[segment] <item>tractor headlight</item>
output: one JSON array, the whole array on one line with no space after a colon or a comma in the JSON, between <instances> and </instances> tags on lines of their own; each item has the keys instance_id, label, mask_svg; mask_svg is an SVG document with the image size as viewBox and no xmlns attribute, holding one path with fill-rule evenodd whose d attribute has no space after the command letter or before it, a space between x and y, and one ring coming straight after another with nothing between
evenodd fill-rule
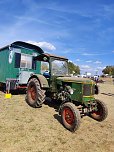
<instances>
[{"instance_id":1,"label":"tractor headlight","mask_svg":"<svg viewBox=\"0 0 114 152\"><path fill-rule=\"evenodd\" d=\"M67 86L67 89L70 94L73 94L74 92L74 90L69 86Z\"/></svg>"},{"instance_id":2,"label":"tractor headlight","mask_svg":"<svg viewBox=\"0 0 114 152\"><path fill-rule=\"evenodd\" d=\"M72 94L74 93L74 91L71 87L71 89L69 89L69 93Z\"/></svg>"}]
</instances>

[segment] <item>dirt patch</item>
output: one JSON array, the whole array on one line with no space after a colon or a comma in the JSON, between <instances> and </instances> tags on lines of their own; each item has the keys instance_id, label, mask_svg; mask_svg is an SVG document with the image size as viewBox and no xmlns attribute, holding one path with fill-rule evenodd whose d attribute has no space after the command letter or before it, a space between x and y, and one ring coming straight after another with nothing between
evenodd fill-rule
<instances>
[{"instance_id":1,"label":"dirt patch","mask_svg":"<svg viewBox=\"0 0 114 152\"><path fill-rule=\"evenodd\" d=\"M100 90L100 94L95 97L105 102L108 108L109 113L107 119L102 122L98 122L88 117L84 117L80 126L79 130L74 133L72 133L65 129L61 123L61 120L58 114L57 110L58 106L53 104L48 101L48 103L44 104L42 108L34 109L28 106L25 101L25 95L13 95L11 99L4 99L4 93L0 92L0 152L43 152L81 152L113 152L114 150L114 94L114 85L110 83L99 84Z\"/></svg>"}]
</instances>

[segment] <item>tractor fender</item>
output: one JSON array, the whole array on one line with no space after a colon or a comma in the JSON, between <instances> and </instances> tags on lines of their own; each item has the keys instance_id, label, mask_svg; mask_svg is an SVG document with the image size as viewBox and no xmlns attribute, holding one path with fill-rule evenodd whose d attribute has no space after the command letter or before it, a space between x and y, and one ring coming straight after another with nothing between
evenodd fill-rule
<instances>
[{"instance_id":1,"label":"tractor fender","mask_svg":"<svg viewBox=\"0 0 114 152\"><path fill-rule=\"evenodd\" d=\"M49 88L48 82L46 78L42 75L40 74L35 74L37 75L32 75L29 79L28 81L33 78L34 78L38 79L40 84L41 88Z\"/></svg>"}]
</instances>

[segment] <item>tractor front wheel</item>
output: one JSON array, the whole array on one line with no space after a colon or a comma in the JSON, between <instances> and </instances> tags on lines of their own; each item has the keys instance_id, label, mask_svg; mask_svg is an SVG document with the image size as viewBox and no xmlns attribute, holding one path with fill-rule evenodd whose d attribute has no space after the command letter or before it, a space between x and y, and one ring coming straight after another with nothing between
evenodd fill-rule
<instances>
[{"instance_id":1,"label":"tractor front wheel","mask_svg":"<svg viewBox=\"0 0 114 152\"><path fill-rule=\"evenodd\" d=\"M74 132L79 128L81 120L81 117L79 112L75 105L73 103L67 102L68 103L64 103L61 107L61 110L60 115L61 113L62 122L65 127L66 128L72 132Z\"/></svg>"},{"instance_id":2,"label":"tractor front wheel","mask_svg":"<svg viewBox=\"0 0 114 152\"><path fill-rule=\"evenodd\" d=\"M42 105L42 104L45 100L45 90L43 90L41 89L39 81L35 78L31 78L33 79L30 79L29 83L28 81L27 90L26 101L29 106L30 104L30 106L35 108L43 106Z\"/></svg>"},{"instance_id":3,"label":"tractor front wheel","mask_svg":"<svg viewBox=\"0 0 114 152\"><path fill-rule=\"evenodd\" d=\"M91 117L96 120L100 122L101 121L105 120L108 114L108 110L107 107L104 102L100 101L101 100L96 100L97 107L96 105L96 108L98 109L96 109L90 113L90 117Z\"/></svg>"}]
</instances>

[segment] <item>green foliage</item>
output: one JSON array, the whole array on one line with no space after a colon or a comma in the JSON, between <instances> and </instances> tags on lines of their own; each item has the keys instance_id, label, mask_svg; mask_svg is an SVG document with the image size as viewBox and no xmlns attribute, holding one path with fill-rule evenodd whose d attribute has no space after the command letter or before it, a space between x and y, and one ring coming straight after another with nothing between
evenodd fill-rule
<instances>
[{"instance_id":1,"label":"green foliage","mask_svg":"<svg viewBox=\"0 0 114 152\"><path fill-rule=\"evenodd\" d=\"M69 73L72 74L76 74L74 75L79 74L80 74L80 70L79 66L78 66L73 63L69 61L68 63Z\"/></svg>"},{"instance_id":2,"label":"green foliage","mask_svg":"<svg viewBox=\"0 0 114 152\"><path fill-rule=\"evenodd\" d=\"M112 71L112 75L114 78L114 68Z\"/></svg>"},{"instance_id":3,"label":"green foliage","mask_svg":"<svg viewBox=\"0 0 114 152\"><path fill-rule=\"evenodd\" d=\"M102 73L103 71L103 75L104 74L114 75L114 66L107 66L105 67L107 68L103 69Z\"/></svg>"}]
</instances>

